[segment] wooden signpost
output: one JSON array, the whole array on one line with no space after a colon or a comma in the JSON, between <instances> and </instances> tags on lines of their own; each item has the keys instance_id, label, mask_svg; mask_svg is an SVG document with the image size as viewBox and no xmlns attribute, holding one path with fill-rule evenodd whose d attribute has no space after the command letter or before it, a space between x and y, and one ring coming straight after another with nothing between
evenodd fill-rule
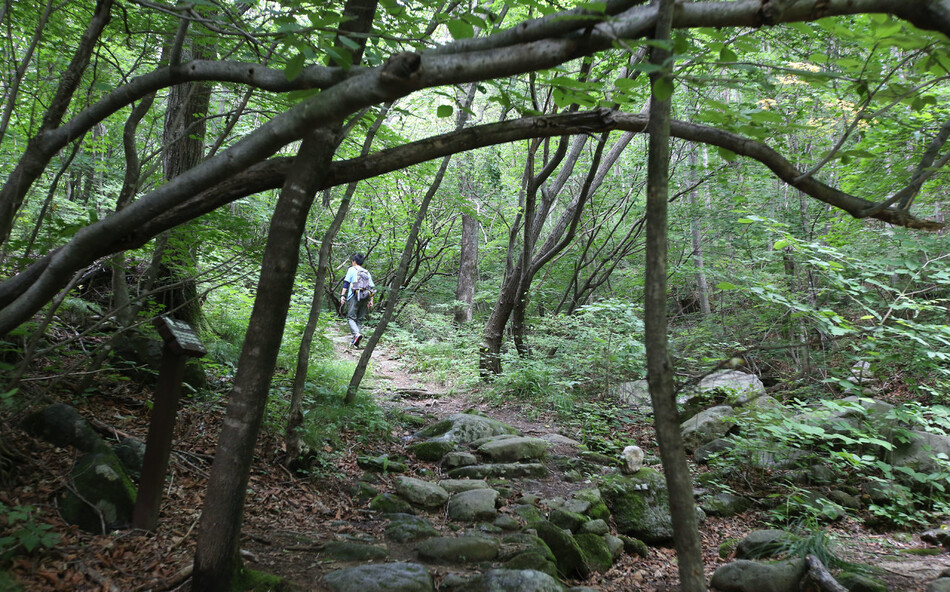
<instances>
[{"instance_id":1,"label":"wooden signpost","mask_svg":"<svg viewBox=\"0 0 950 592\"><path fill-rule=\"evenodd\" d=\"M164 343L163 352L147 439L142 471L132 521L132 527L153 531L157 523L164 483L166 475L186 362L191 357L200 357L206 355L206 350L191 326L185 322L162 316L155 320L155 324Z\"/></svg>"}]
</instances>

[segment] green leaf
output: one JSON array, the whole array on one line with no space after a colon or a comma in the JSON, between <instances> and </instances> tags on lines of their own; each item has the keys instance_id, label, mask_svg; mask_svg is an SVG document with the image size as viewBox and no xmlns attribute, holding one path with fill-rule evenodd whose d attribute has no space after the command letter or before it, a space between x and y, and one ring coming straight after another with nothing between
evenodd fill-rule
<instances>
[{"instance_id":1,"label":"green leaf","mask_svg":"<svg viewBox=\"0 0 950 592\"><path fill-rule=\"evenodd\" d=\"M724 290L729 290L738 289L738 286L728 282L721 282L716 285L717 289Z\"/></svg>"},{"instance_id":2,"label":"green leaf","mask_svg":"<svg viewBox=\"0 0 950 592\"><path fill-rule=\"evenodd\" d=\"M457 19L447 23L447 28L454 39L465 39L474 37L475 33L474 26L470 23L462 19Z\"/></svg>"},{"instance_id":3,"label":"green leaf","mask_svg":"<svg viewBox=\"0 0 950 592\"><path fill-rule=\"evenodd\" d=\"M728 62L732 63L738 60L737 54L733 51L727 47L724 47L720 50L719 59L722 62Z\"/></svg>"},{"instance_id":4,"label":"green leaf","mask_svg":"<svg viewBox=\"0 0 950 592\"><path fill-rule=\"evenodd\" d=\"M450 117L454 112L454 108L450 105L440 105L437 109L437 117L442 118Z\"/></svg>"},{"instance_id":5,"label":"green leaf","mask_svg":"<svg viewBox=\"0 0 950 592\"><path fill-rule=\"evenodd\" d=\"M717 147L717 151L722 159L728 162L733 162L737 160L738 156L733 152L729 150L722 147Z\"/></svg>"},{"instance_id":6,"label":"green leaf","mask_svg":"<svg viewBox=\"0 0 950 592\"><path fill-rule=\"evenodd\" d=\"M288 80L293 80L299 76L303 69L304 63L304 58L303 54L299 53L288 61L283 73Z\"/></svg>"},{"instance_id":7,"label":"green leaf","mask_svg":"<svg viewBox=\"0 0 950 592\"><path fill-rule=\"evenodd\" d=\"M660 77L653 82L653 95L660 101L664 101L670 98L674 91L674 86L671 79L664 77Z\"/></svg>"}]
</instances>

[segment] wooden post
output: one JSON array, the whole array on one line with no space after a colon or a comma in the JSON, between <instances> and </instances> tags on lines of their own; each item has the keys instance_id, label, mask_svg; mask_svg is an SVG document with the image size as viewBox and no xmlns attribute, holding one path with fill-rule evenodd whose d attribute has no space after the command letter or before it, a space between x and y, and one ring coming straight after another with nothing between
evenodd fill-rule
<instances>
[{"instance_id":1,"label":"wooden post","mask_svg":"<svg viewBox=\"0 0 950 592\"><path fill-rule=\"evenodd\" d=\"M206 354L206 350L191 327L185 322L163 316L155 319L155 324L164 342L163 353L155 394L141 476L133 514L132 526L136 528L152 531L156 528L169 458L185 366L189 357L200 357Z\"/></svg>"}]
</instances>

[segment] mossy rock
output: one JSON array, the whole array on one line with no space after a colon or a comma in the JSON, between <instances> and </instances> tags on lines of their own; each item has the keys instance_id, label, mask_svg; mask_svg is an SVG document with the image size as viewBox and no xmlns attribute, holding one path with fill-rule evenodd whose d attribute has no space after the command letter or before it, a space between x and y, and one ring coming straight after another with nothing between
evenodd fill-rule
<instances>
[{"instance_id":1,"label":"mossy rock","mask_svg":"<svg viewBox=\"0 0 950 592\"><path fill-rule=\"evenodd\" d=\"M557 562L555 556L548 545L539 537L525 532L521 532L504 536L501 540L501 545L499 551L499 561L506 561L520 554L529 552L539 554L547 561L553 563Z\"/></svg>"},{"instance_id":2,"label":"mossy rock","mask_svg":"<svg viewBox=\"0 0 950 592\"><path fill-rule=\"evenodd\" d=\"M423 541L417 548L419 557L425 560L451 564L474 563L494 560L499 554L499 544L494 538L480 536L436 537Z\"/></svg>"},{"instance_id":3,"label":"mossy rock","mask_svg":"<svg viewBox=\"0 0 950 592\"><path fill-rule=\"evenodd\" d=\"M246 567L243 567L237 571L232 581L231 589L236 592L296 592L298 589L291 583L278 576L264 572L253 570Z\"/></svg>"},{"instance_id":4,"label":"mossy rock","mask_svg":"<svg viewBox=\"0 0 950 592\"><path fill-rule=\"evenodd\" d=\"M546 557L541 553L533 551L528 551L516 555L503 563L504 569L521 570L529 569L542 572L554 578L557 578L557 567L553 560Z\"/></svg>"},{"instance_id":5,"label":"mossy rock","mask_svg":"<svg viewBox=\"0 0 950 592\"><path fill-rule=\"evenodd\" d=\"M886 584L880 580L865 574L849 571L845 571L835 576L835 579L850 592L888 592L888 588Z\"/></svg>"},{"instance_id":6,"label":"mossy rock","mask_svg":"<svg viewBox=\"0 0 950 592\"><path fill-rule=\"evenodd\" d=\"M579 546L586 562L590 569L599 573L603 573L610 569L613 563L613 559L612 554L603 536L594 534L584 533L573 536Z\"/></svg>"},{"instance_id":7,"label":"mossy rock","mask_svg":"<svg viewBox=\"0 0 950 592\"><path fill-rule=\"evenodd\" d=\"M433 440L428 440L414 443L408 446L409 451L419 460L431 462L437 462L443 459L445 455L456 450L457 446L454 442Z\"/></svg>"},{"instance_id":8,"label":"mossy rock","mask_svg":"<svg viewBox=\"0 0 950 592\"><path fill-rule=\"evenodd\" d=\"M739 538L728 538L721 543L718 549L718 554L721 559L725 559L731 555L735 551L737 546L739 542Z\"/></svg>"},{"instance_id":9,"label":"mossy rock","mask_svg":"<svg viewBox=\"0 0 950 592\"><path fill-rule=\"evenodd\" d=\"M376 457L364 456L357 457L357 464L361 469L378 473L406 473L407 467L404 463L385 455L374 456Z\"/></svg>"},{"instance_id":10,"label":"mossy rock","mask_svg":"<svg viewBox=\"0 0 950 592\"><path fill-rule=\"evenodd\" d=\"M643 468L635 474L603 480L600 489L619 532L639 538L649 543L664 543L672 540L673 534L668 495L663 476L655 470L648 468Z\"/></svg>"},{"instance_id":11,"label":"mossy rock","mask_svg":"<svg viewBox=\"0 0 950 592\"><path fill-rule=\"evenodd\" d=\"M439 535L439 531L426 520L422 518L410 514L400 513L390 515L390 522L385 529L386 538L398 542L402 542L413 541L433 537Z\"/></svg>"},{"instance_id":12,"label":"mossy rock","mask_svg":"<svg viewBox=\"0 0 950 592\"><path fill-rule=\"evenodd\" d=\"M562 509L556 509L549 513L549 521L556 526L576 533L588 519L587 516Z\"/></svg>"},{"instance_id":13,"label":"mossy rock","mask_svg":"<svg viewBox=\"0 0 950 592\"><path fill-rule=\"evenodd\" d=\"M339 561L367 561L387 558L388 554L386 549L375 545L345 541L331 541L325 545L322 554L327 557Z\"/></svg>"},{"instance_id":14,"label":"mossy rock","mask_svg":"<svg viewBox=\"0 0 950 592\"><path fill-rule=\"evenodd\" d=\"M603 498L601 491L597 488L577 490L573 495L574 499L588 502L590 506L584 513L594 519L601 519L609 522L611 513Z\"/></svg>"},{"instance_id":15,"label":"mossy rock","mask_svg":"<svg viewBox=\"0 0 950 592\"><path fill-rule=\"evenodd\" d=\"M647 558L649 555L649 547L642 540L632 537L624 535L619 536L623 543L625 552L631 555L636 555L643 558Z\"/></svg>"},{"instance_id":16,"label":"mossy rock","mask_svg":"<svg viewBox=\"0 0 950 592\"><path fill-rule=\"evenodd\" d=\"M791 544L800 539L795 534L775 529L755 530L737 543L736 550L736 557L740 559L756 559L773 557L787 550Z\"/></svg>"},{"instance_id":17,"label":"mossy rock","mask_svg":"<svg viewBox=\"0 0 950 592\"><path fill-rule=\"evenodd\" d=\"M590 573L590 568L580 547L574 537L555 525L545 520L541 520L530 525L537 531L539 537L548 545L555 557L559 573L567 577L587 578Z\"/></svg>"},{"instance_id":18,"label":"mossy rock","mask_svg":"<svg viewBox=\"0 0 950 592\"><path fill-rule=\"evenodd\" d=\"M131 521L136 497L136 490L119 459L112 450L106 447L96 452L88 453L78 459L71 473L74 487L62 495L59 502L60 511L65 522L79 526L83 531L102 534L104 525L106 531L126 528Z\"/></svg>"},{"instance_id":19,"label":"mossy rock","mask_svg":"<svg viewBox=\"0 0 950 592\"><path fill-rule=\"evenodd\" d=\"M370 509L384 513L391 514L399 513L408 514L413 514L412 506L406 501L390 493L383 493L372 499L369 504Z\"/></svg>"}]
</instances>

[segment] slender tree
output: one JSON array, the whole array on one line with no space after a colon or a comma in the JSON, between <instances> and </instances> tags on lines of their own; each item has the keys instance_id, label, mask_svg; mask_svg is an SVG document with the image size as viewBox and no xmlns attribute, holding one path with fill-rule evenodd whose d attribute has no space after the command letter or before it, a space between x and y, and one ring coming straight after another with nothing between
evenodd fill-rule
<instances>
[{"instance_id":1,"label":"slender tree","mask_svg":"<svg viewBox=\"0 0 950 592\"><path fill-rule=\"evenodd\" d=\"M647 376L654 414L654 422L669 494L675 546L677 553L681 589L685 592L699 592L707 590L703 567L701 541L691 479L685 453L673 388L673 365L668 347L666 306L667 298L667 265L670 115L672 88L671 65L672 58L670 33L675 0L656 0L658 15L650 61L657 67L657 72L651 75L652 94L650 107L647 199L647 259L644 304L647 362Z\"/></svg>"}]
</instances>

